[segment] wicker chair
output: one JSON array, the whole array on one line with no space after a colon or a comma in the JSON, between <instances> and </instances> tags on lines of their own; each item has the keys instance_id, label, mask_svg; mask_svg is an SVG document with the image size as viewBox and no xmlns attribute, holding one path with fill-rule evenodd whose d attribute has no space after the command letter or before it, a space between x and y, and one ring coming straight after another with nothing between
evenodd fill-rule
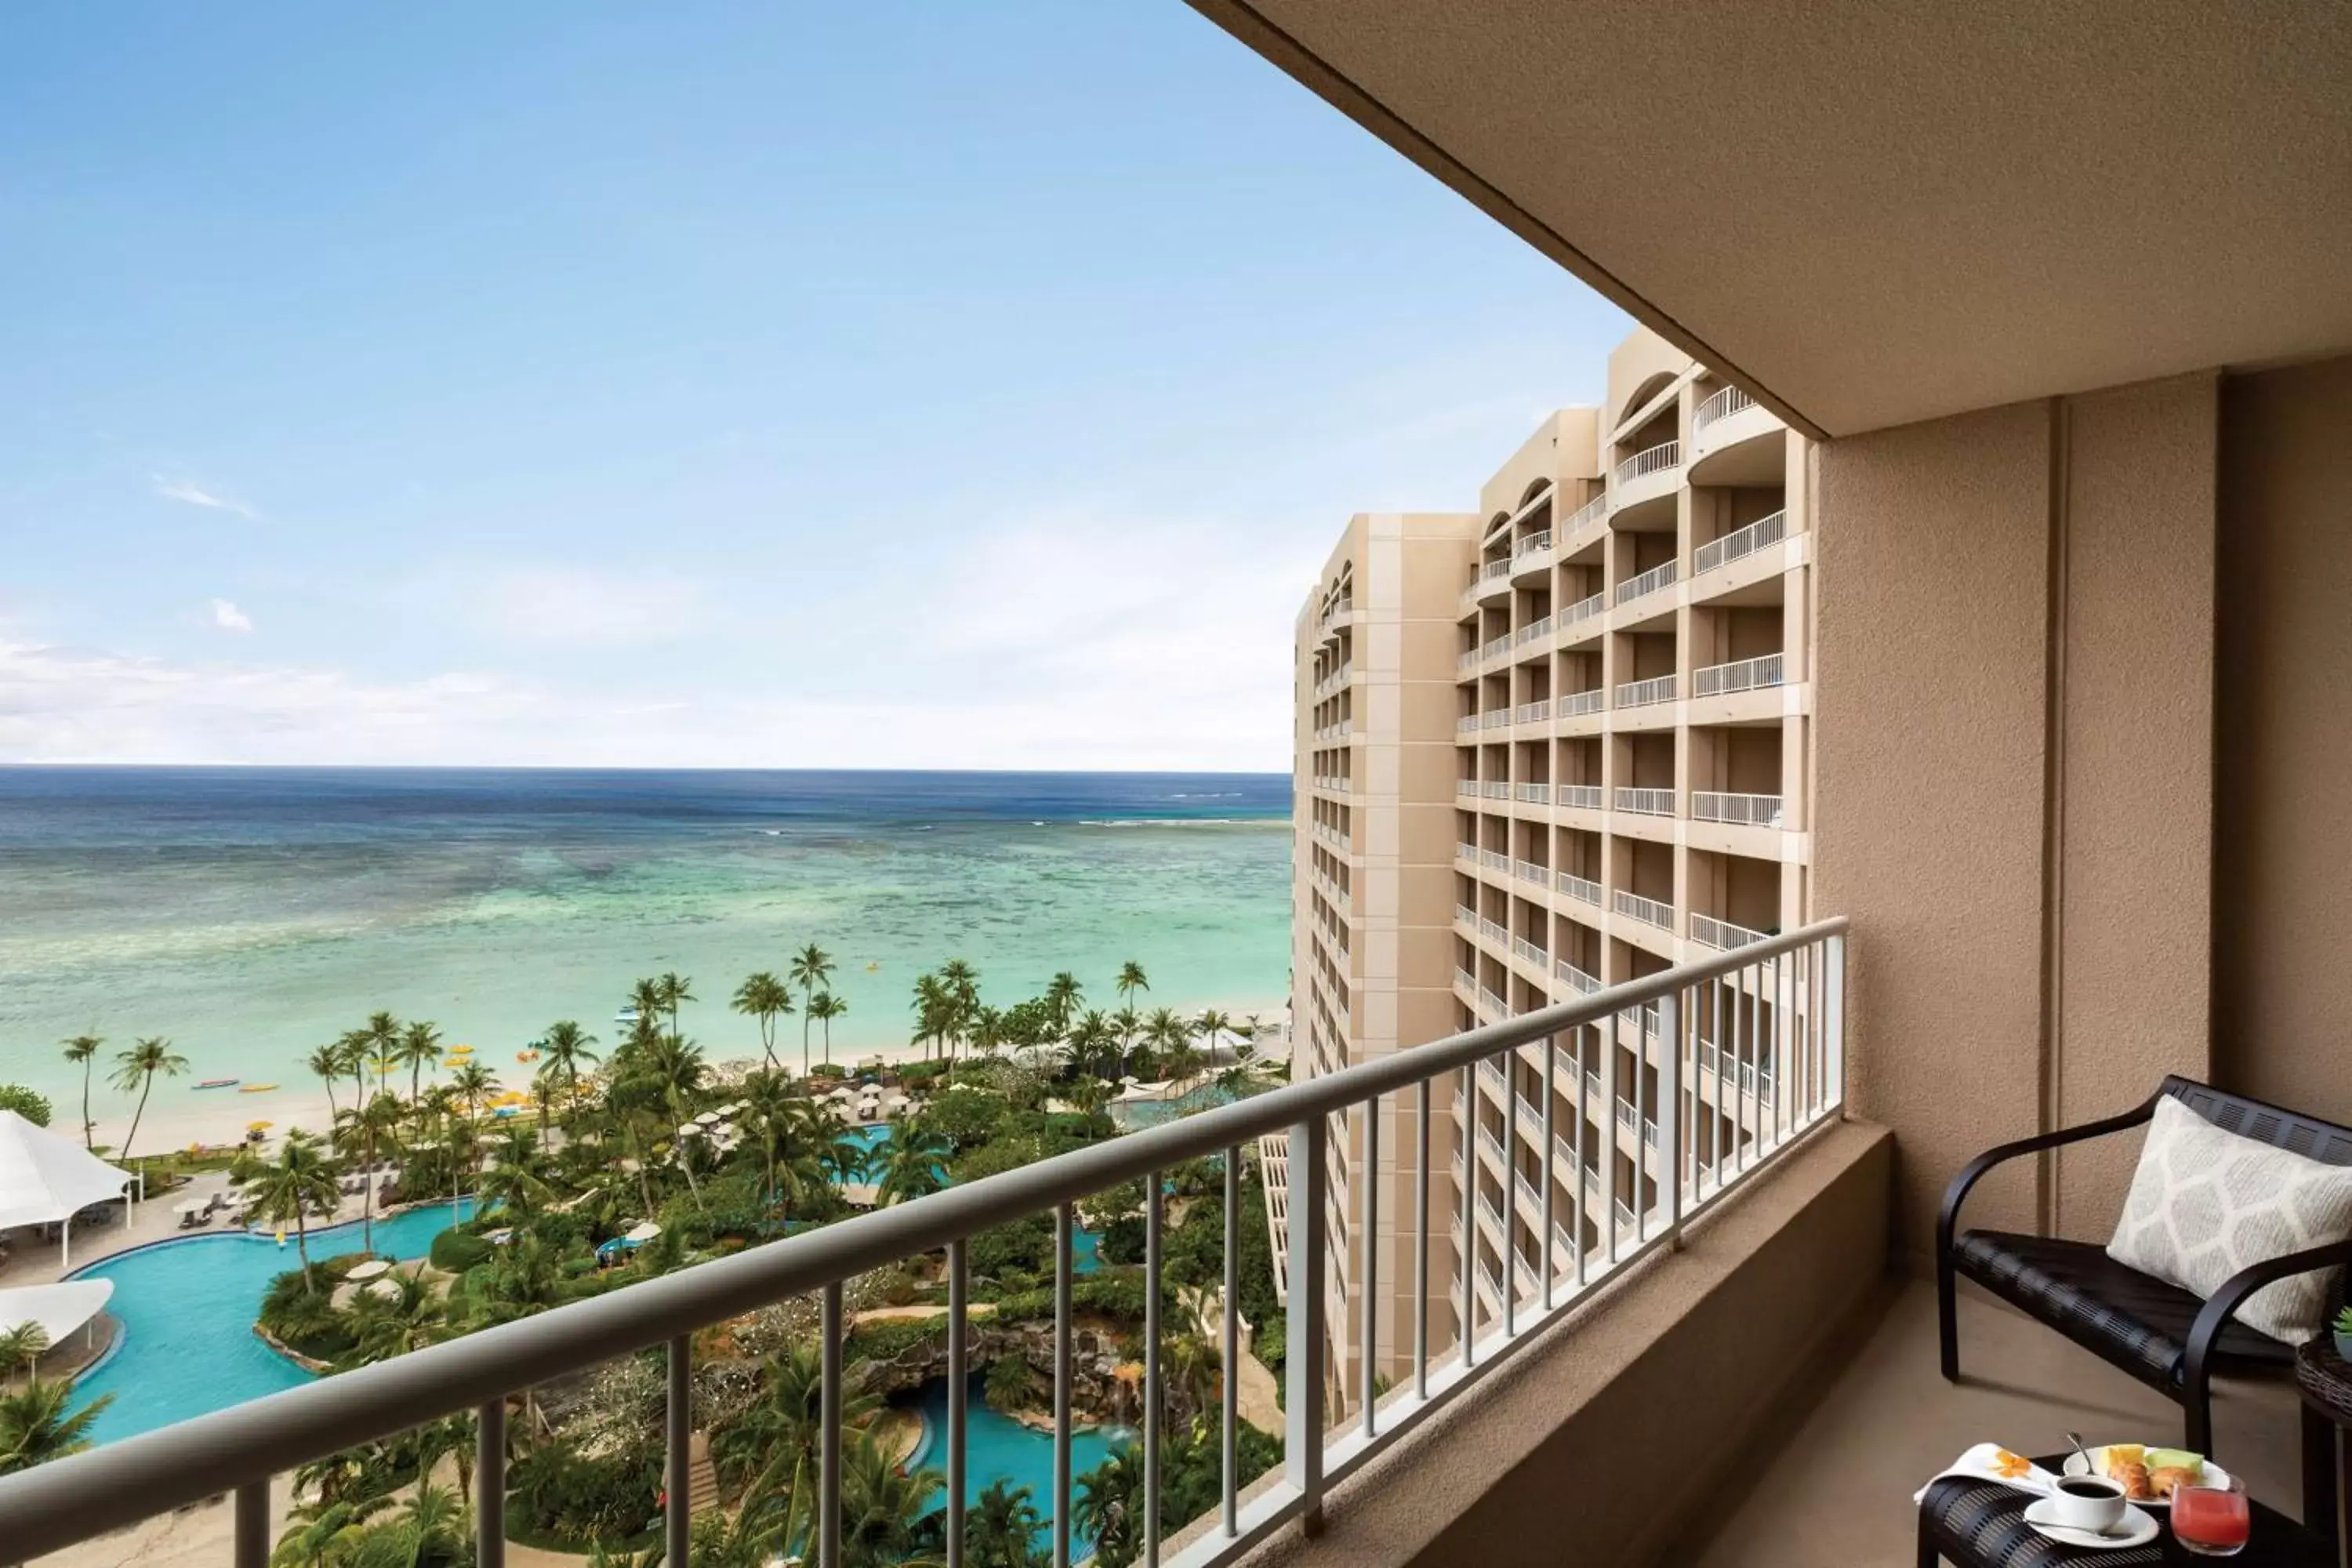
<instances>
[{"instance_id":1,"label":"wicker chair","mask_svg":"<svg viewBox=\"0 0 2352 1568\"><path fill-rule=\"evenodd\" d=\"M2168 1075L2150 1100L2126 1114L2004 1144L1978 1156L1958 1173L1945 1194L1937 1226L1937 1260L1942 1373L1950 1382L1959 1377L1956 1311L1956 1280L1961 1274L2183 1405L2186 1448L2212 1453L2210 1382L2212 1372L2292 1367L2295 1351L2232 1320L2235 1308L2262 1285L2298 1273L2352 1262L2352 1241L2288 1254L2239 1272L2205 1299L2117 1263L2097 1244L1996 1231L1955 1232L1961 1205L1973 1185L1995 1165L2016 1157L2128 1130L2149 1121L2158 1100L2169 1095L2210 1122L2240 1135L2333 1164L2352 1165L2352 1131L2182 1078ZM2345 1303L2345 1278L2339 1274L2330 1311Z\"/></svg>"}]
</instances>

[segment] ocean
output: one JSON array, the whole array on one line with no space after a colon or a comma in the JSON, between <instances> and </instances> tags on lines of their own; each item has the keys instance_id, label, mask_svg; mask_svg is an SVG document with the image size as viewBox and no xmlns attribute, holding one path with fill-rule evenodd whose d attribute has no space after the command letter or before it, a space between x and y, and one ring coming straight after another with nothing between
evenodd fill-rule
<instances>
[{"instance_id":1,"label":"ocean","mask_svg":"<svg viewBox=\"0 0 2352 1568\"><path fill-rule=\"evenodd\" d=\"M158 1085L152 1112L189 1102L198 1079L232 1078L314 1090L301 1059L377 1009L437 1023L446 1041L472 1043L491 1068L519 1078L512 1054L562 1017L612 1041L614 1014L636 977L674 970L693 981L683 1028L716 1060L758 1053L757 1027L726 1005L739 982L814 941L836 960L834 1057L906 1044L916 975L955 957L977 966L982 1000L1004 1005L1036 993L1057 970L1076 973L1091 1005L1113 1008L1118 965L1138 961L1151 982L1138 1005L1279 1007L1287 985L1290 786L1282 775L0 767L0 1076L51 1095L67 1127L81 1081L57 1042L82 1031L107 1037L106 1058L138 1036L166 1036L191 1064L187 1078ZM129 1105L101 1076L93 1108L101 1120ZM800 1019L779 1026L779 1054L799 1060Z\"/></svg>"}]
</instances>

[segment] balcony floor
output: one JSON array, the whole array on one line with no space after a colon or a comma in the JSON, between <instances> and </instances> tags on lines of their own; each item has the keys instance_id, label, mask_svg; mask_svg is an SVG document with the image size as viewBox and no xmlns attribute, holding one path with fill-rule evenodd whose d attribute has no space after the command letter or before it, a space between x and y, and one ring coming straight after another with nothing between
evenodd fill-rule
<instances>
[{"instance_id":1,"label":"balcony floor","mask_svg":"<svg viewBox=\"0 0 2352 1568\"><path fill-rule=\"evenodd\" d=\"M1960 1305L1962 1384L1948 1385L1937 1373L1937 1317L1933 1286L1920 1280L1901 1286L1844 1366L1809 1407L1790 1411L1769 1443L1774 1452L1688 1545L1663 1560L1704 1568L1815 1568L1821 1564L1908 1564L1914 1561L1916 1522L1909 1498L1927 1479L1974 1441L1991 1440L2031 1454L2063 1450L2070 1428L2089 1441L2155 1439L2178 1443L2181 1431L2179 1409L2142 1384L1990 1298L1964 1291ZM2300 1516L2299 1415L2291 1384L2281 1382L2236 1382L2217 1389L2215 1413L2219 1455L2263 1501L2290 1515Z\"/></svg>"}]
</instances>

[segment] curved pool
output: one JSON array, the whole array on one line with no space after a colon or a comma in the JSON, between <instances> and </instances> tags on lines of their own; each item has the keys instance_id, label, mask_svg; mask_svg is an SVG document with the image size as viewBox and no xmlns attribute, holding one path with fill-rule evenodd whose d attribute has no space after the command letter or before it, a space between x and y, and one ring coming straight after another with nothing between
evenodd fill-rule
<instances>
[{"instance_id":1,"label":"curved pool","mask_svg":"<svg viewBox=\"0 0 2352 1568\"><path fill-rule=\"evenodd\" d=\"M1041 1547L1049 1546L1054 1499L1054 1438L1051 1432L1034 1429L999 1413L984 1402L982 1375L976 1373L969 1384L966 1405L966 1501L968 1511L990 1485L1001 1479L1029 1490L1031 1502L1045 1523L1035 1538ZM923 1421L923 1436L905 1465L909 1471L928 1466L945 1474L949 1382L943 1378L927 1382L912 1404ZM1134 1436L1127 1428L1109 1426L1074 1431L1072 1441L1073 1495L1078 1479L1105 1461L1117 1443ZM1093 1543L1073 1528L1074 1556ZM929 1511L944 1510L946 1494L942 1486Z\"/></svg>"},{"instance_id":2,"label":"curved pool","mask_svg":"<svg viewBox=\"0 0 2352 1568\"><path fill-rule=\"evenodd\" d=\"M118 1343L103 1361L77 1383L77 1408L108 1393L116 1397L91 1427L91 1441L105 1444L298 1385L314 1375L271 1350L251 1330L269 1281L298 1266L296 1248L290 1237L282 1248L271 1236L236 1232L173 1238L101 1259L75 1272L72 1278L111 1279L117 1288L108 1309L121 1327ZM373 1225L376 1252L400 1259L424 1256L436 1235L471 1215L471 1200L413 1207ZM355 1222L311 1233L309 1245L313 1261L361 1250L363 1227Z\"/></svg>"}]
</instances>

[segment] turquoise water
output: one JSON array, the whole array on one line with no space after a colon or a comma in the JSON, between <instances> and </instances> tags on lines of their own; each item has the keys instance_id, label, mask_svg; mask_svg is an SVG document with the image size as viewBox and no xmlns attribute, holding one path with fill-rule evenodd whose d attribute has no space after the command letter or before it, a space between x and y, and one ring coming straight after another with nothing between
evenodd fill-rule
<instances>
[{"instance_id":1,"label":"turquoise water","mask_svg":"<svg viewBox=\"0 0 2352 1568\"><path fill-rule=\"evenodd\" d=\"M1198 1110L1231 1103L1235 1097L1228 1090L1211 1082L1173 1099L1160 1101L1139 1101L1112 1106L1109 1114L1121 1131L1160 1125Z\"/></svg>"},{"instance_id":2,"label":"turquoise water","mask_svg":"<svg viewBox=\"0 0 2352 1568\"><path fill-rule=\"evenodd\" d=\"M1072 1241L1072 1267L1074 1275L1085 1275L1098 1271L1102 1266L1099 1251L1099 1236L1081 1226L1074 1230ZM880 1167L874 1155L889 1142L889 1130L885 1124L870 1124L849 1130L849 1136L867 1150L867 1162L863 1173L867 1180L875 1179L880 1173ZM943 1181L947 1178L944 1167L935 1167Z\"/></svg>"},{"instance_id":3,"label":"turquoise water","mask_svg":"<svg viewBox=\"0 0 2352 1568\"><path fill-rule=\"evenodd\" d=\"M966 1500L968 1509L991 1484L1001 1479L1029 1489L1031 1502L1049 1526L1054 1511L1054 1440L1051 1433L1032 1429L994 1411L982 1399L980 1375L973 1376L967 1392ZM908 1462L908 1468L929 1466L946 1473L948 1381L939 1378L925 1384L914 1404L924 1423L924 1437ZM1105 1460L1116 1442L1131 1435L1122 1427L1075 1431L1072 1443L1074 1495L1078 1479ZM1050 1542L1050 1528L1036 1537L1041 1546ZM943 1489L935 1506L945 1507ZM1078 1538L1082 1545L1091 1545L1091 1538Z\"/></svg>"},{"instance_id":4,"label":"turquoise water","mask_svg":"<svg viewBox=\"0 0 2352 1568\"><path fill-rule=\"evenodd\" d=\"M837 962L831 987L850 1009L831 1026L835 1058L907 1043L913 980L953 956L977 965L982 1001L1003 1005L1037 993L1058 970L1076 973L1091 1005L1115 1008L1118 966L1133 958L1151 977L1138 1006L1278 1008L1288 986L1288 781L1263 775L509 772L490 770L0 769L0 881L9 891L0 935L0 1051L8 1073L59 1100L79 1097L80 1079L56 1050L66 1035L168 1036L192 1070L156 1088L146 1119L160 1142L184 1142L173 1121L218 1100L192 1088L208 1076L284 1084L282 1099L316 1094L300 1060L377 1008L437 1022L446 1041L475 1043L499 1072L553 1019L575 1018L610 1044L614 1012L635 977L676 970L695 983L683 1026L716 1059L758 1053L757 1026L726 1006L740 980L815 941ZM130 1109L100 1072L93 1101L104 1135ZM781 1022L778 1047L797 1065L803 1031L797 1016ZM236 1111L270 1117L267 1095L238 1101Z\"/></svg>"},{"instance_id":5,"label":"turquoise water","mask_svg":"<svg viewBox=\"0 0 2352 1568\"><path fill-rule=\"evenodd\" d=\"M310 1382L312 1375L270 1349L251 1331L263 1296L273 1279L299 1265L292 1239L281 1249L273 1237L239 1233L178 1238L95 1263L74 1277L113 1279L117 1287L108 1310L121 1322L121 1341L110 1357L77 1384L81 1403L111 1393L116 1400L99 1418L90 1435L99 1444L117 1440ZM424 1256L435 1235L470 1215L471 1200L415 1207L374 1225L375 1251L398 1259ZM314 1260L361 1250L362 1226L355 1223L312 1233L308 1246Z\"/></svg>"}]
</instances>

